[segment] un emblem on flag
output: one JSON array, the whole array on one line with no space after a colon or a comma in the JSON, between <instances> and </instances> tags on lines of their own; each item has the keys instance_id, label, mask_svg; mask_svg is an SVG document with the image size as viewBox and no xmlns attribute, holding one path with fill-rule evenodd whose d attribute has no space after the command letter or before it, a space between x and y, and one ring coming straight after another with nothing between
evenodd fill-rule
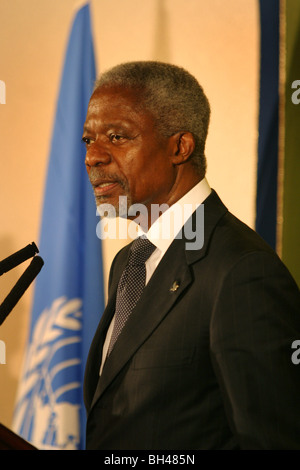
<instances>
[{"instance_id":1,"label":"un emblem on flag","mask_svg":"<svg viewBox=\"0 0 300 470\"><path fill-rule=\"evenodd\" d=\"M68 300L65 296L55 300L49 309L44 310L39 317L34 329L26 360L23 376L20 387L14 419L14 429L27 440L40 449L77 449L80 442L80 413L81 391L81 362L80 358L82 321L82 301L76 298Z\"/></svg>"}]
</instances>

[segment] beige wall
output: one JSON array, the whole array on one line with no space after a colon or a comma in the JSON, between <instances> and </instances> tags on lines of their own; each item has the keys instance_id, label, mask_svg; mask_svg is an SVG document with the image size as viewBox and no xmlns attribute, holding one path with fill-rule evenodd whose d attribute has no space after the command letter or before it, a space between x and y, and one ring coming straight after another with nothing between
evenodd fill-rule
<instances>
[{"instance_id":1,"label":"beige wall","mask_svg":"<svg viewBox=\"0 0 300 470\"><path fill-rule=\"evenodd\" d=\"M120 62L130 60L151 59L166 60L185 67L199 79L211 101L212 117L207 147L209 183L216 189L233 213L252 226L254 221L258 101L258 62L259 58L258 13L256 0L164 0L92 0L92 6L97 64L100 71ZM47 161L57 94L65 49L76 0L0 0L0 79L6 83L6 104L0 106L0 212L1 216L0 237L0 260L33 241L38 244L40 219ZM10 427L15 396L28 331L32 293L32 286L26 293L0 329L0 339L6 343L6 364L0 365L0 422ZM0 278L0 301L2 301L26 266L20 266ZM106 278L112 258L120 246L120 242L104 241L105 274Z\"/></svg>"}]
</instances>

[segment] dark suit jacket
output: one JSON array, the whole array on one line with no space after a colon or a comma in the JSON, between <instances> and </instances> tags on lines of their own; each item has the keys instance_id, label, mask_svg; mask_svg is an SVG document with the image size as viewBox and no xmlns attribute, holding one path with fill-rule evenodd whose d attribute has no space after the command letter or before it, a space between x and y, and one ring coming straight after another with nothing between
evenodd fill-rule
<instances>
[{"instance_id":1,"label":"dark suit jacket","mask_svg":"<svg viewBox=\"0 0 300 470\"><path fill-rule=\"evenodd\" d=\"M291 362L291 343L300 337L300 309L299 290L289 273L272 249L253 231L229 213L214 191L204 202L205 235L203 248L197 251L185 249L186 239L175 239L158 266L129 319L104 367L100 380L98 375L104 338L114 312L117 284L127 260L129 246L120 251L113 262L110 275L109 300L92 343L86 367L84 393L87 412L87 449L165 449L300 449L300 367ZM174 291L170 290L175 280L180 287Z\"/></svg>"}]
</instances>

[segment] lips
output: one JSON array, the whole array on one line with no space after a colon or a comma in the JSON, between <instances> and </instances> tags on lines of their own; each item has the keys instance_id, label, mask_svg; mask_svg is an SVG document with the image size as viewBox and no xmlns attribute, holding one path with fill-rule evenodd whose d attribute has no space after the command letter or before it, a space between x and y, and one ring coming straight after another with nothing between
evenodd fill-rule
<instances>
[{"instance_id":1,"label":"lips","mask_svg":"<svg viewBox=\"0 0 300 470\"><path fill-rule=\"evenodd\" d=\"M99 180L92 183L94 188L94 191L95 195L99 196L105 194L106 194L113 190L119 183L118 181L107 181Z\"/></svg>"}]
</instances>

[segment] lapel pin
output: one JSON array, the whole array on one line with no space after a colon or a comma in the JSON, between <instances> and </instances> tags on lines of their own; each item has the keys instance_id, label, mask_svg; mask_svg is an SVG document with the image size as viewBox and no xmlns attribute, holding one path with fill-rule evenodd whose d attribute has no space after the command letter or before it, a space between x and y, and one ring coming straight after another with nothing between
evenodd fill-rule
<instances>
[{"instance_id":1,"label":"lapel pin","mask_svg":"<svg viewBox=\"0 0 300 470\"><path fill-rule=\"evenodd\" d=\"M179 283L176 281L174 281L172 287L170 288L170 292L175 292L177 291L179 287Z\"/></svg>"}]
</instances>

